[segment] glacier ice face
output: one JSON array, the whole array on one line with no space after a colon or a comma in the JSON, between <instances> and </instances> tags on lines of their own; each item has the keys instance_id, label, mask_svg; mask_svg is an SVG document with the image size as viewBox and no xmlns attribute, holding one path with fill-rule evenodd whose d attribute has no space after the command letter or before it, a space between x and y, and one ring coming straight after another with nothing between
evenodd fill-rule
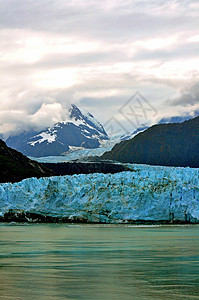
<instances>
[{"instance_id":1,"label":"glacier ice face","mask_svg":"<svg viewBox=\"0 0 199 300\"><path fill-rule=\"evenodd\" d=\"M34 178L26 179L18 183L10 184L12 183L0 184L0 214L2 216L10 210L27 212L61 218L63 217L79 219L83 218L89 222L95 222L116 223L136 221L140 220L147 221L184 221L199 222L199 169L135 165L131 165L132 172L125 172L114 174L96 174L65 176L42 178L38 179Z\"/></svg>"}]
</instances>

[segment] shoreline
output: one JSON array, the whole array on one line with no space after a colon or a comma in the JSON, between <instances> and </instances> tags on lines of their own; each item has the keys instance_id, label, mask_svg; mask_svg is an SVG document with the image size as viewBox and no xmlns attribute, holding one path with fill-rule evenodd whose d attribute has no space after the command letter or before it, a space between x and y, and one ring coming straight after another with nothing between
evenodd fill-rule
<instances>
[{"instance_id":1,"label":"shoreline","mask_svg":"<svg viewBox=\"0 0 199 300\"><path fill-rule=\"evenodd\" d=\"M4 214L4 216L0 216L0 223L8 223L13 222L18 223L41 224L72 224L70 223L77 224L86 224L119 225L195 225L199 224L199 221L194 222L182 220L144 220L140 219L136 220L120 220L108 222L91 222L84 218L75 216L70 218L71 217L64 217L66 216L60 217L56 216L44 215L38 213L26 212L18 212L10 210L10 211Z\"/></svg>"}]
</instances>

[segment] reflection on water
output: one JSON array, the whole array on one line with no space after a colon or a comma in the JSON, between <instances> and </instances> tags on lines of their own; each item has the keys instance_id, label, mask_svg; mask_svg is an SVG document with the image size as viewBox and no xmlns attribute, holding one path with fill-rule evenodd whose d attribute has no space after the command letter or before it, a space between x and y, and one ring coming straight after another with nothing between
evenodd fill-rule
<instances>
[{"instance_id":1,"label":"reflection on water","mask_svg":"<svg viewBox=\"0 0 199 300\"><path fill-rule=\"evenodd\" d=\"M199 226L171 226L149 227L110 225L70 225L62 224L8 225L0 224L0 299L121 299L199 299Z\"/></svg>"}]
</instances>

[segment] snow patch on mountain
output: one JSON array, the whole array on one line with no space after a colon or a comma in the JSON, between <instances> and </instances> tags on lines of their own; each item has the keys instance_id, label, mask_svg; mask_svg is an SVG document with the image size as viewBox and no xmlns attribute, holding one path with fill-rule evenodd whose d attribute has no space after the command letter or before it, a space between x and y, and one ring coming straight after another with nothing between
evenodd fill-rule
<instances>
[{"instance_id":1,"label":"snow patch on mountain","mask_svg":"<svg viewBox=\"0 0 199 300\"><path fill-rule=\"evenodd\" d=\"M37 139L37 140L29 142L29 143L31 146L35 146L35 144L45 142L43 141L47 141L47 143L51 143L55 141L56 141L56 137L57 137L55 133L55 131L53 132L43 132L33 137L33 139Z\"/></svg>"}]
</instances>

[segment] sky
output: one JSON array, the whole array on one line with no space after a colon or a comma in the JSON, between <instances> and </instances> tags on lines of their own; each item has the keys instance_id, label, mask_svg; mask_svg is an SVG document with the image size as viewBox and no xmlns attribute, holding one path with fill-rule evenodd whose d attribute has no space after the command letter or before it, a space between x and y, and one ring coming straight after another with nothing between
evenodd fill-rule
<instances>
[{"instance_id":1,"label":"sky","mask_svg":"<svg viewBox=\"0 0 199 300\"><path fill-rule=\"evenodd\" d=\"M113 121L130 131L135 127L147 121L154 123L163 117L191 113L199 107L199 4L198 0L130 0L91 0L87 1L81 0L0 0L0 134L8 135L30 129L40 130L57 122L64 120L67 109L71 103L76 103L93 114L105 127ZM142 114L142 119L138 119Z\"/></svg>"}]
</instances>

